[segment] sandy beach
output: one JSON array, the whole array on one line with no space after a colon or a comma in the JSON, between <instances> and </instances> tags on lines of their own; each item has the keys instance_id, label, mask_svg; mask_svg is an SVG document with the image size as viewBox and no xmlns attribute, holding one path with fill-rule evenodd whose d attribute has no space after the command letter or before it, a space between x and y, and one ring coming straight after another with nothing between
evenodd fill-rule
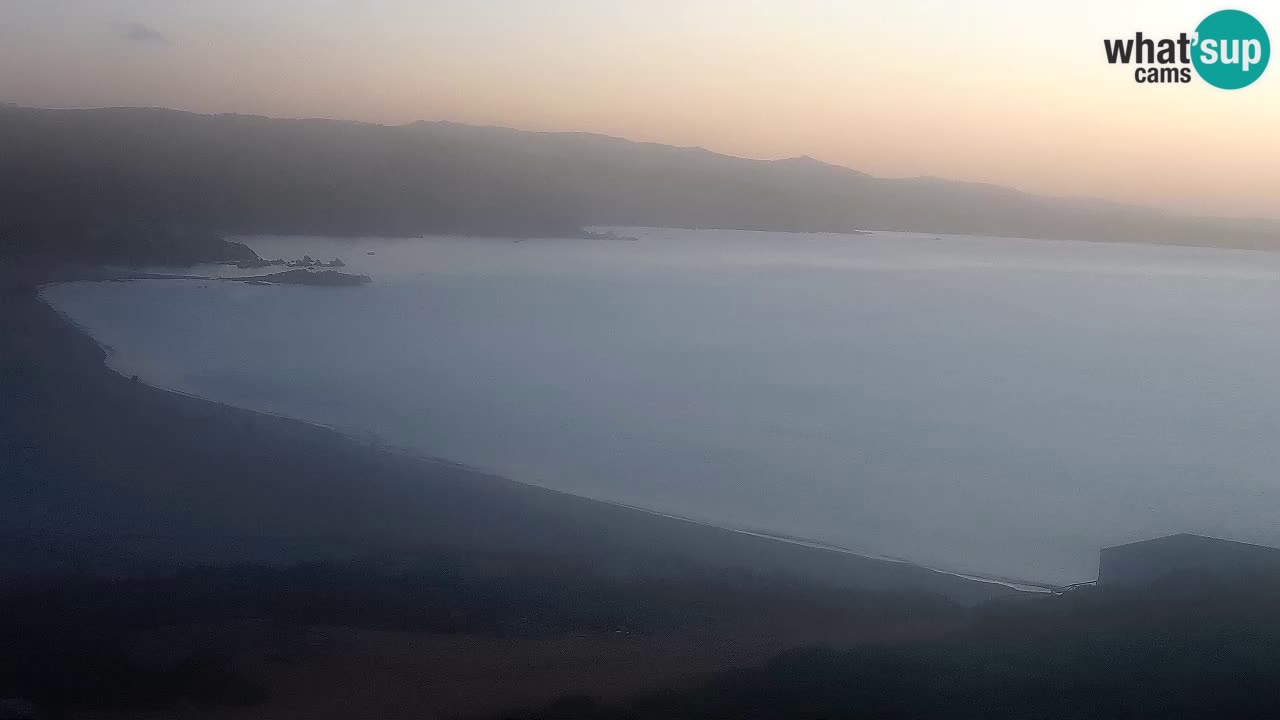
<instances>
[{"instance_id":1,"label":"sandy beach","mask_svg":"<svg viewBox=\"0 0 1280 720\"><path fill-rule=\"evenodd\" d=\"M916 567L741 534L569 496L465 469L385 452L318 427L220 405L145 386L105 369L102 351L37 298L30 284L8 283L3 323L6 450L15 480L1 516L6 536L19 539L26 552L5 559L11 572L45 567L55 555L65 568L86 562L97 568L177 561L291 561L417 545L547 553L631 568L639 574L674 563L770 572L781 571L840 587L927 591L966 603L1008 593L1004 586L970 581Z\"/></svg>"},{"instance_id":2,"label":"sandy beach","mask_svg":"<svg viewBox=\"0 0 1280 720\"><path fill-rule=\"evenodd\" d=\"M513 687L510 694L470 693L490 704L417 697L403 698L406 716L421 710L475 711L550 700L568 689L614 688L621 694L763 659L780 648L811 643L845 644L941 632L951 623L947 611L911 624L885 614L892 606L963 607L1014 592L1007 587L828 549L736 532L558 493L458 467L381 450L321 427L234 408L147 386L106 369L102 349L39 300L35 287L50 277L28 275L5 282L0 334L4 397L0 418L6 496L0 506L0 533L8 545L0 566L9 587L48 587L51 582L93 583L122 577L147 582L200 568L292 568L333 562L355 571L354 605L369 604L364 615L376 616L397 601L384 586L368 597L357 578L384 574L389 563L411 563L424 576L450 568L433 586L433 599L467 613L500 582L508 610L449 626L425 609L422 619L400 609L393 624L410 632L387 635L385 618L344 622L319 614L310 627L324 638L313 662L280 666L263 661L263 646L239 653L237 664L276 690L274 698L297 698L290 684L317 683L356 664L361 653L386 653L389 666L412 667L436 656L482 685ZM560 660L519 687L501 683L502 643L462 641L492 635L519 635ZM640 600L632 629L610 629L618 620L595 618L593 605L620 606L608 593ZM563 598L528 609L522 583L537 584L537 596ZM515 629L503 613L521 617L541 613L537 630ZM569 658L553 648L565 643L592 648ZM294 710L299 717L316 711L305 703ZM319 623L355 629L316 631Z\"/></svg>"}]
</instances>

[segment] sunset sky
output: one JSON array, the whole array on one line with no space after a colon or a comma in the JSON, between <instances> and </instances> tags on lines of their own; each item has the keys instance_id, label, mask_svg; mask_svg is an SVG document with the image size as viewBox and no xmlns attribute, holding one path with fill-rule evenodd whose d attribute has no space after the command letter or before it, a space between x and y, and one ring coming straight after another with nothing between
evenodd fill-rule
<instances>
[{"instance_id":1,"label":"sunset sky","mask_svg":"<svg viewBox=\"0 0 1280 720\"><path fill-rule=\"evenodd\" d=\"M808 155L882 176L930 175L997 183L1042 193L1097 196L1207 214L1280 217L1280 67L1271 67L1258 83L1239 91L1220 91L1196 79L1191 85L1143 86L1133 82L1132 67L1108 66L1102 50L1103 37L1175 36L1224 6L1210 2L1095 0L1074 2L905 0L866 2L826 0L478 0L451 3L419 0L218 0L0 0L0 102L59 107L138 105L284 116L321 116L386 123L439 119L541 130L582 130L763 158ZM1250 12L1280 39L1280 5L1255 0L1233 6Z\"/></svg>"}]
</instances>

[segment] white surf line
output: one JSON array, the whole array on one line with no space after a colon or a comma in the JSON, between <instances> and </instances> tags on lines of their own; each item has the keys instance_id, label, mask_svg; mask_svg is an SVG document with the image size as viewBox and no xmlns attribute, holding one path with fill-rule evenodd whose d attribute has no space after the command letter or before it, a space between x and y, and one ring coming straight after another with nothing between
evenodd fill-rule
<instances>
[{"instance_id":1,"label":"white surf line","mask_svg":"<svg viewBox=\"0 0 1280 720\"><path fill-rule=\"evenodd\" d=\"M709 528L809 548L829 551L858 558L904 565L963 579L997 585L1024 592L1041 594L1058 593L1077 585L1092 584L1090 582L1067 585L996 576L959 572L926 565L904 558L862 552L845 547L803 538L729 526L599 497L574 493L535 482L515 479L497 472L431 455L413 449L389 445L379 445L377 449L420 461L476 473L574 498L581 499ZM300 420L298 421L331 430L354 441L366 443L369 439L346 433L331 426Z\"/></svg>"},{"instance_id":2,"label":"white surf line","mask_svg":"<svg viewBox=\"0 0 1280 720\"><path fill-rule=\"evenodd\" d=\"M812 540L726 526L619 502L604 500L596 500L612 505L705 527L709 527L744 535L816 549L826 550L855 557L910 566L945 575L981 582L999 585L1026 592L1041 593L1049 593L1060 592L1069 586L965 573L928 566L906 559L860 552L849 548Z\"/></svg>"},{"instance_id":3,"label":"white surf line","mask_svg":"<svg viewBox=\"0 0 1280 720\"><path fill-rule=\"evenodd\" d=\"M573 493L533 482L518 480L477 467L422 453L412 449L383 444L375 438L360 435L358 430L345 430L336 426L260 409L245 407L205 397L182 390L153 384L139 378L139 383L151 388L223 407L303 424L312 427L327 430L358 444L369 444L375 449L420 461L463 470L567 496L591 501L701 526L788 544L834 552L859 558L899 564L973 581L999 585L1023 592L1038 593L1059 593L1072 586L972 574L942 569L891 556L876 555L818 541L727 526L621 502ZM42 288L59 282L51 282L40 286L38 297L60 317L96 344L108 359L116 353L111 347L102 343L90 332L44 297ZM107 361L104 366L122 377L130 377ZM153 278L132 278L133 279L207 279L203 278Z\"/></svg>"}]
</instances>

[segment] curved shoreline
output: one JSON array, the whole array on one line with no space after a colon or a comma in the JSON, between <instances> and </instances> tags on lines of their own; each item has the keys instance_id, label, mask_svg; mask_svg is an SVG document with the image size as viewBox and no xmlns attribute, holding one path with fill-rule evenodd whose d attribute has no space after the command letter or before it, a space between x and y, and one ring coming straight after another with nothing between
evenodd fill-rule
<instances>
[{"instance_id":1,"label":"curved shoreline","mask_svg":"<svg viewBox=\"0 0 1280 720\"><path fill-rule=\"evenodd\" d=\"M378 443L374 444L354 430L264 410L232 404L174 388L153 384L139 377L138 383L150 388L201 402L325 430L359 445L370 445L379 450L417 461L477 473L564 496L598 503L693 525L800 547L836 553L864 560L894 564L976 582L1001 586L1015 591L1033 593L1049 593L1062 592L1066 586L1046 582L944 569L901 558L872 554L816 540L730 526L612 500L573 493L540 484L519 480L477 467L422 453L412 449ZM73 277L41 283L36 288L36 298L71 327L95 345L103 354L103 366L123 378L135 377L114 365L111 360L118 355L114 348L98 340L90 330L62 311L45 297L44 288L69 282L93 282L159 279L168 280L210 280L219 278L164 273L99 271L97 277Z\"/></svg>"}]
</instances>

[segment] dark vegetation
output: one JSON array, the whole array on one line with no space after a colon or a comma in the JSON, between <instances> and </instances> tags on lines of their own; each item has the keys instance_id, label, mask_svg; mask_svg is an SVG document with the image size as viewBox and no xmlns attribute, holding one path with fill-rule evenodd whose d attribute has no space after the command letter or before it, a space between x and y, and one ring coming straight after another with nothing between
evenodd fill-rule
<instances>
[{"instance_id":1,"label":"dark vegetation","mask_svg":"<svg viewBox=\"0 0 1280 720\"><path fill-rule=\"evenodd\" d=\"M159 576L118 579L68 579L12 587L0 596L0 641L9 651L0 660L0 694L33 699L51 717L82 709L161 710L179 701L211 705L255 705L271 701L268 692L232 662L236 634L248 626L283 647L311 626L331 626L498 637L611 632L645 634L715 627L760 629L778 616L806 617L833 630L847 624L926 625L954 628L911 640L839 650L817 646L784 651L762 665L720 673L692 689L647 693L625 702L604 703L590 697L566 697L548 706L500 716L560 720L591 718L933 718L1274 717L1280 708L1280 583L1273 578L1240 579L1206 574L1169 578L1146 588L1118 590L1086 588L1055 597L997 599L969 609L917 595L839 591L788 578L728 572L710 578L701 573L637 582L581 565L534 556L427 554L414 553L289 567L194 568Z\"/></svg>"},{"instance_id":2,"label":"dark vegetation","mask_svg":"<svg viewBox=\"0 0 1280 720\"><path fill-rule=\"evenodd\" d=\"M315 271L304 269L295 269L271 274L235 278L238 281L256 283L293 284L324 286L357 286L371 283L371 278L365 275L338 272L333 270Z\"/></svg>"},{"instance_id":3,"label":"dark vegetation","mask_svg":"<svg viewBox=\"0 0 1280 720\"><path fill-rule=\"evenodd\" d=\"M519 716L544 719L775 718L1222 718L1276 717L1280 709L1280 583L1274 578L1244 580L1205 574L1172 578L1137 591L1084 589L1059 597L1024 602L992 602L975 610L968 629L944 641L894 647L870 647L850 650L804 649L784 652L763 666L724 673L694 691L643 696L625 704L605 705L587 697L569 697Z\"/></svg>"},{"instance_id":4,"label":"dark vegetation","mask_svg":"<svg viewBox=\"0 0 1280 720\"><path fill-rule=\"evenodd\" d=\"M784 574L756 575L739 571L708 572L693 567L658 578L610 577L586 564L537 554L466 554L420 551L398 555L278 567L265 566L195 567L152 575L120 578L68 578L16 584L0 595L0 609L25 633L51 619L117 627L215 623L237 620L264 620L301 626L331 625L454 634L529 635L574 631L650 633L701 627L747 617L767 607L827 615L864 613L885 621L958 616L958 606L925 594L844 590L802 582Z\"/></svg>"},{"instance_id":5,"label":"dark vegetation","mask_svg":"<svg viewBox=\"0 0 1280 720\"><path fill-rule=\"evenodd\" d=\"M0 534L14 540L0 561L0 697L30 698L51 718L85 709L160 710L182 703L253 705L269 701L267 689L233 662L238 627L288 637L308 627L335 626L508 638L575 632L652 634L717 627L745 634L791 622L830 629L866 625L944 628L928 637L879 647L791 650L758 667L722 673L702 686L611 703L572 697L525 714L542 718L1025 717L1265 717L1280 714L1280 585L1268 578L1185 577L1137 590L1083 590L1052 598L992 600L1004 590L924 571L745 537L548 493L472 472L388 455L319 430L151 390L104 370L101 353L33 298L38 275L18 272L0 287L7 313L0 320L0 471L4 479ZM1187 219L1111 204L1038 198L1006 189L928 179L882 180L808 159L766 162L580 134L541 134L427 122L395 128L328 121L193 115L160 110L45 111L0 107L0 256L30 264L265 264L248 247L222 239L235 234L414 235L424 233L582 236L581 225L646 225L820 231L866 228L1275 248L1274 224Z\"/></svg>"},{"instance_id":6,"label":"dark vegetation","mask_svg":"<svg viewBox=\"0 0 1280 720\"><path fill-rule=\"evenodd\" d=\"M116 265L184 267L204 263L255 263L259 261L257 254L243 243L227 240L219 233L189 227L149 222L123 222L118 214L77 215L77 208L49 203L39 206L48 217L38 218L34 209L7 209L8 216L0 216L0 258L39 263L71 263L87 266L110 264Z\"/></svg>"},{"instance_id":7,"label":"dark vegetation","mask_svg":"<svg viewBox=\"0 0 1280 720\"><path fill-rule=\"evenodd\" d=\"M843 624L854 622L905 623L958 617L959 609L927 596L834 590L776 575L760 577L731 572L709 577L701 571L642 581L607 577L591 568L537 556L462 555L453 553L409 555L288 567L195 568L150 577L58 580L20 584L0 594L0 644L7 649L0 659L0 696L29 698L51 715L78 709L157 709L181 700L212 705L258 704L269 699L267 691L236 671L231 658L237 628L247 624L284 639L318 626L506 637L568 633L652 633L754 624L771 610ZM206 628L206 633L181 632L165 646L153 640L189 628Z\"/></svg>"},{"instance_id":8,"label":"dark vegetation","mask_svg":"<svg viewBox=\"0 0 1280 720\"><path fill-rule=\"evenodd\" d=\"M1004 588L924 570L746 536L563 495L461 468L388 453L320 428L153 389L105 369L102 351L34 296L35 279L21 274L0 285L6 313L0 314L0 532L0 697L39 699L45 708L128 708L131 714L188 702L237 704L262 701L269 686L232 663L237 627L251 623L275 637L323 625L506 638L589 632L609 634L716 631L733 637L814 636L853 626L907 632L960 618L958 607L1009 592ZM144 641L157 633L179 636L176 652L155 654ZM208 640L185 640L204 627ZM273 641L252 646L260 658Z\"/></svg>"},{"instance_id":9,"label":"dark vegetation","mask_svg":"<svg viewBox=\"0 0 1280 720\"><path fill-rule=\"evenodd\" d=\"M1280 227L1271 222L1192 219L1115 203L1040 197L1001 187L928 178L882 179L807 158L772 161L745 160L701 150L640 143L582 133L540 133L426 122L394 127L325 120L282 120L236 115L207 116L153 109L45 110L0 107L0 238L5 254L68 256L87 261L242 259L240 250L220 246L220 237L239 234L392 235L443 233L512 236L580 236L584 225L621 225L845 232L864 229L1280 248Z\"/></svg>"}]
</instances>

